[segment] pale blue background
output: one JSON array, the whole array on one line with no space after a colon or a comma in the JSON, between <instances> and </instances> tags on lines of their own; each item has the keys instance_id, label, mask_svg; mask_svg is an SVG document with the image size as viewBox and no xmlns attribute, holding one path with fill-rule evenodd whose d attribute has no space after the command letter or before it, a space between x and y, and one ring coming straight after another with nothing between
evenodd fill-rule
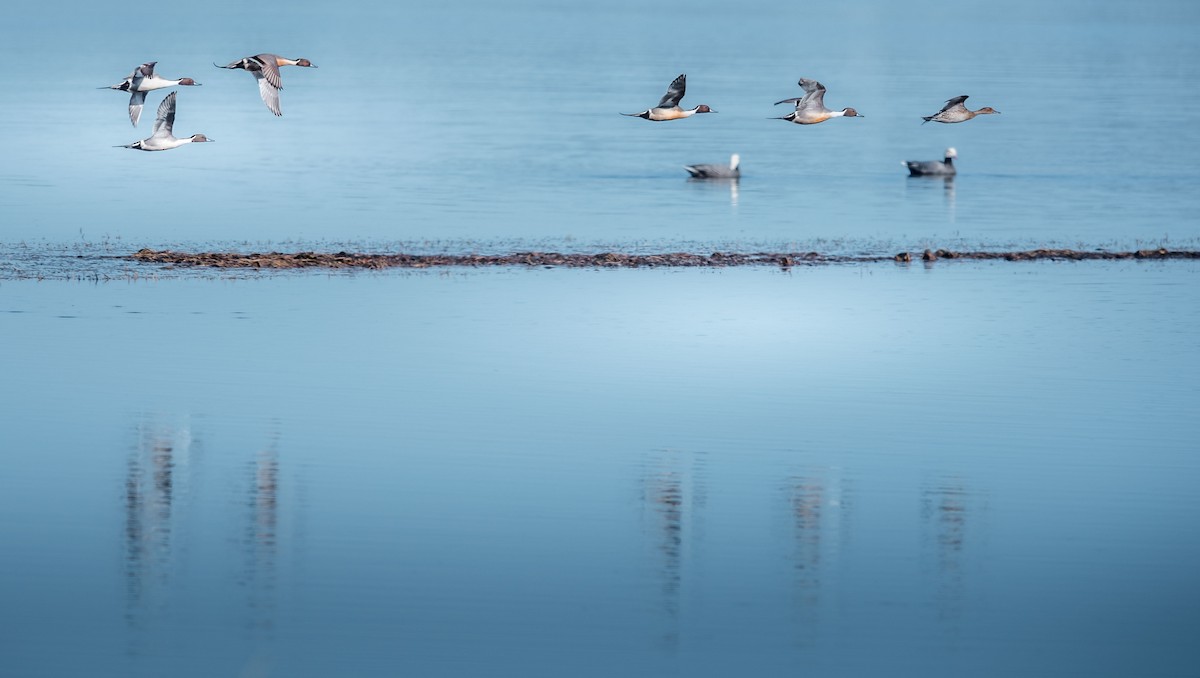
<instances>
[{"instance_id":1,"label":"pale blue background","mask_svg":"<svg viewBox=\"0 0 1200 678\"><path fill-rule=\"evenodd\" d=\"M789 274L757 269L662 271L495 270L471 273L91 283L10 281L0 286L0 324L9 340L0 359L4 492L0 494L0 656L7 673L20 676L639 675L718 676L749 674L1185 677L1194 674L1200 625L1198 455L1197 266L1192 263L998 264L800 268Z\"/></svg>"},{"instance_id":2,"label":"pale blue background","mask_svg":"<svg viewBox=\"0 0 1200 678\"><path fill-rule=\"evenodd\" d=\"M9 8L0 27L0 384L0 676L187 676L1088 676L1195 677L1200 626L1200 455L1200 304L1196 262L969 262L711 270L470 270L241 274L168 271L102 258L148 246L484 250L804 247L834 253L885 253L928 246L1198 247L1200 5L1191 2L659 4L643 2L377 5L286 3L262 11L232 2L170 7L46 3ZM125 95L101 90L147 59L205 84L179 90L178 133L209 133L217 143L154 154L111 148L149 134L128 124ZM249 75L211 67L265 49L312 60L321 68L284 70L283 119L268 114ZM867 116L804 128L771 120L802 75L825 82L830 106L854 106ZM617 115L651 106L678 72L689 74L688 104L709 103L720 113L661 126ZM1003 113L956 126L919 125L949 97L965 93ZM936 159L948 144L959 148L961 175L952 183L907 179L901 159ZM687 182L681 164L719 161L741 152L746 175L738 185Z\"/></svg>"},{"instance_id":3,"label":"pale blue background","mask_svg":"<svg viewBox=\"0 0 1200 678\"><path fill-rule=\"evenodd\" d=\"M115 3L34 4L11 8L0 31L3 161L0 171L0 240L123 240L128 246L292 241L481 248L698 243L696 247L799 243L825 249L936 245L1129 247L1196 243L1200 136L1200 8L1193 2L864 2L827 4L696 2L666 5L635 1L475 3L458 0L430 6L292 2L259 12L237 2L143 9ZM218 143L153 154L111 148L147 136L160 93L151 95L141 127L129 126L122 93L99 90L150 59L164 76L193 76L204 86L179 89L178 134L206 133ZM269 115L249 74L212 68L260 50L310 58L319 69L285 68L282 119ZM765 118L787 113L771 102L796 95L799 76L817 78L828 87L827 105L855 107L867 117L804 128ZM652 106L679 72L690 75L686 104L709 103L719 114L659 125L618 115ZM936 159L951 144L959 149L961 174L952 188L907 179L902 159ZM736 190L686 182L682 164L724 161L732 151L742 153L745 176ZM966 93L973 108L990 104L1003 114L949 126L919 123L947 98Z\"/></svg>"}]
</instances>

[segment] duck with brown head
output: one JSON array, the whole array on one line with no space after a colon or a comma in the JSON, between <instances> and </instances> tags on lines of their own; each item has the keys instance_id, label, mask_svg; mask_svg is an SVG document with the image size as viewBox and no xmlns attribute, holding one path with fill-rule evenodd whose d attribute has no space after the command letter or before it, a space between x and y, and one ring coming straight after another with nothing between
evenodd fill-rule
<instances>
[{"instance_id":1,"label":"duck with brown head","mask_svg":"<svg viewBox=\"0 0 1200 678\"><path fill-rule=\"evenodd\" d=\"M949 100L937 114L923 117L923 124L932 121L946 124L963 122L979 115L994 114L999 114L999 112L990 107L984 107L975 111L971 111L965 107L964 102L970 97L966 95L960 95Z\"/></svg>"},{"instance_id":2,"label":"duck with brown head","mask_svg":"<svg viewBox=\"0 0 1200 678\"><path fill-rule=\"evenodd\" d=\"M176 92L170 92L159 105L151 137L118 147L147 151L159 151L170 150L189 143L212 142L203 134L195 134L186 138L176 138L173 134L173 127L176 110Z\"/></svg>"},{"instance_id":3,"label":"duck with brown head","mask_svg":"<svg viewBox=\"0 0 1200 678\"><path fill-rule=\"evenodd\" d=\"M291 59L268 53L264 53L244 58L223 66L213 64L220 68L246 70L254 75L258 84L261 98L274 115L282 116L279 98L279 91L283 89L279 69L283 66L297 66L311 68L317 68L312 62L305 58Z\"/></svg>"},{"instance_id":4,"label":"duck with brown head","mask_svg":"<svg viewBox=\"0 0 1200 678\"><path fill-rule=\"evenodd\" d=\"M154 69L157 62L147 62L136 68L121 83L100 89L109 89L130 92L131 96L128 111L132 123L135 127L140 119L147 92L176 85L185 86L199 86L197 82L189 77L185 77L177 79L168 79L154 73Z\"/></svg>"},{"instance_id":5,"label":"duck with brown head","mask_svg":"<svg viewBox=\"0 0 1200 678\"><path fill-rule=\"evenodd\" d=\"M683 109L678 105L686 92L686 74L681 74L671 83L658 105L640 113L632 114L621 114L630 117L638 117L649 120L656 121L672 120L686 118L699 113L716 113L708 105L702 104L688 110Z\"/></svg>"},{"instance_id":6,"label":"duck with brown head","mask_svg":"<svg viewBox=\"0 0 1200 678\"><path fill-rule=\"evenodd\" d=\"M826 108L823 101L826 89L821 83L811 79L801 78L798 84L805 90L805 95L800 98L791 98L779 101L775 105L786 103L795 103L795 110L790 114L777 118L804 125L815 124L837 117L864 117L853 108L846 107L840 111L836 111Z\"/></svg>"}]
</instances>

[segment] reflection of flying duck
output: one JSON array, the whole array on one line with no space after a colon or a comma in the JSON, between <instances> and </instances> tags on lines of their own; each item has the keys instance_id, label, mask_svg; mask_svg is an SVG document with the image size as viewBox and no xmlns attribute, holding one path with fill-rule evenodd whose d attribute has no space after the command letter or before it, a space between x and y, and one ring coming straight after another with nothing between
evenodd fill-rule
<instances>
[{"instance_id":1,"label":"reflection of flying duck","mask_svg":"<svg viewBox=\"0 0 1200 678\"><path fill-rule=\"evenodd\" d=\"M191 86L199 86L192 78L167 79L154 73L154 68L157 62L148 62L139 66L120 83L102 89L110 89L131 92L131 97L129 103L129 114L131 121L134 126L138 124L147 92L176 85Z\"/></svg>"},{"instance_id":2,"label":"reflection of flying duck","mask_svg":"<svg viewBox=\"0 0 1200 678\"><path fill-rule=\"evenodd\" d=\"M952 160L958 156L954 148L947 148L945 152L945 156L943 161L904 161L905 166L909 169L911 176L952 176L956 174L956 169Z\"/></svg>"},{"instance_id":3,"label":"reflection of flying duck","mask_svg":"<svg viewBox=\"0 0 1200 678\"><path fill-rule=\"evenodd\" d=\"M740 157L737 153L731 156L729 165L707 164L701 164L685 166L685 169L690 173L693 178L736 178L740 177L740 168L739 170Z\"/></svg>"},{"instance_id":4,"label":"reflection of flying duck","mask_svg":"<svg viewBox=\"0 0 1200 678\"><path fill-rule=\"evenodd\" d=\"M854 108L845 108L840 111L834 111L825 107L823 100L826 89L822 84L814 80L801 78L798 84L805 90L805 95L800 98L791 98L779 101L775 105L786 103L795 103L795 109L792 113L776 119L782 119L799 124L816 124L835 117L863 117Z\"/></svg>"},{"instance_id":5,"label":"reflection of flying duck","mask_svg":"<svg viewBox=\"0 0 1200 678\"><path fill-rule=\"evenodd\" d=\"M685 95L686 85L686 74L680 74L671 84L657 106L637 114L621 114L632 117L640 117L648 120L659 121L671 120L689 117L698 113L714 113L707 105L701 104L690 110L684 110L678 104Z\"/></svg>"},{"instance_id":6,"label":"reflection of flying duck","mask_svg":"<svg viewBox=\"0 0 1200 678\"><path fill-rule=\"evenodd\" d=\"M969 95L960 95L947 101L944 107L938 113L923 118L924 122L955 123L962 122L983 114L1000 114L990 107L984 107L975 111L971 111L965 107L964 103Z\"/></svg>"},{"instance_id":7,"label":"reflection of flying duck","mask_svg":"<svg viewBox=\"0 0 1200 678\"><path fill-rule=\"evenodd\" d=\"M270 110L277 116L282 116L279 98L279 91L283 89L280 74L280 67L290 65L304 67L317 68L306 58L290 59L267 53L263 53L238 60L224 66L214 65L220 68L246 70L254 75L258 84L261 98Z\"/></svg>"},{"instance_id":8,"label":"reflection of flying duck","mask_svg":"<svg viewBox=\"0 0 1200 678\"><path fill-rule=\"evenodd\" d=\"M212 141L201 134L195 134L190 137L181 139L175 137L172 132L176 109L176 92L170 92L159 105L151 137L119 147L148 151L158 151L169 150L190 143L208 142Z\"/></svg>"}]
</instances>

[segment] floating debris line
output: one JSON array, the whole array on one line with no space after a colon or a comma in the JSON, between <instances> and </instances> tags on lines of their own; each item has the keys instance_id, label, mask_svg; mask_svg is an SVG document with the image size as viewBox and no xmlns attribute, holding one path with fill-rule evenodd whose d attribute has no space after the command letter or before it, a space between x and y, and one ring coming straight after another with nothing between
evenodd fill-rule
<instances>
[{"instance_id":1,"label":"floating debris line","mask_svg":"<svg viewBox=\"0 0 1200 678\"><path fill-rule=\"evenodd\" d=\"M127 257L135 261L182 267L277 269L315 268L357 268L372 269L405 268L524 266L528 267L619 268L776 266L781 267L891 261L902 263L914 261L932 262L940 259L1025 261L1046 260L1200 259L1200 251L1158 249L1119 252L1045 249L1006 252L927 250L917 256L904 251L893 256L849 255L828 255L815 252L799 253L726 253L698 254L692 253L632 254L608 252L590 254L543 252L519 252L500 255L401 254L334 253L304 252L290 253L182 252L170 250L141 249Z\"/></svg>"}]
</instances>

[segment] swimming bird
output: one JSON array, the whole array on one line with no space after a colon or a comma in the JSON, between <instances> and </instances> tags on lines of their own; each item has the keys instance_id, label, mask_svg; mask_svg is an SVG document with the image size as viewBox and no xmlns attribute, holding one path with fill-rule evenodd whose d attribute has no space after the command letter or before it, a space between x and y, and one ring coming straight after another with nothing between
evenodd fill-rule
<instances>
[{"instance_id":1,"label":"swimming bird","mask_svg":"<svg viewBox=\"0 0 1200 678\"><path fill-rule=\"evenodd\" d=\"M737 153L731 156L729 165L709 164L702 164L687 166L685 168L693 178L716 179L734 179L740 177L740 169L739 169L740 157Z\"/></svg>"},{"instance_id":2,"label":"swimming bird","mask_svg":"<svg viewBox=\"0 0 1200 678\"><path fill-rule=\"evenodd\" d=\"M825 107L823 100L826 90L822 84L814 80L801 78L798 83L806 93L802 98L790 98L776 102L775 105L786 103L795 103L795 109L792 113L776 119L782 119L799 124L816 124L835 117L863 117L854 108L845 108L840 111L834 111Z\"/></svg>"},{"instance_id":3,"label":"swimming bird","mask_svg":"<svg viewBox=\"0 0 1200 678\"><path fill-rule=\"evenodd\" d=\"M157 62L147 62L134 69L121 83L99 89L109 89L130 92L129 115L132 123L135 127L139 122L147 92L176 85L189 86L200 86L191 78L167 79L154 73L154 68Z\"/></svg>"},{"instance_id":4,"label":"swimming bird","mask_svg":"<svg viewBox=\"0 0 1200 678\"><path fill-rule=\"evenodd\" d=\"M679 105L680 100L684 97L686 88L686 74L681 74L671 83L658 105L641 113L631 114L621 114L632 117L640 117L648 120L657 121L671 120L689 117L698 113L715 113L709 106L702 104L690 110L682 109Z\"/></svg>"},{"instance_id":5,"label":"swimming bird","mask_svg":"<svg viewBox=\"0 0 1200 678\"><path fill-rule=\"evenodd\" d=\"M213 141L202 134L195 134L190 137L181 139L174 137L172 131L176 110L176 92L171 92L163 99L158 108L152 135L148 138L118 147L149 151L158 151L169 150L190 143L208 142Z\"/></svg>"},{"instance_id":6,"label":"swimming bird","mask_svg":"<svg viewBox=\"0 0 1200 678\"><path fill-rule=\"evenodd\" d=\"M956 149L952 148L946 148L944 161L904 161L904 165L910 170L910 176L955 176L956 170L952 160L957 157Z\"/></svg>"},{"instance_id":7,"label":"swimming bird","mask_svg":"<svg viewBox=\"0 0 1200 678\"><path fill-rule=\"evenodd\" d=\"M989 114L999 114L999 112L990 107L984 107L975 111L969 111L964 104L969 95L960 95L947 101L945 106L935 115L922 117L925 123L932 121L942 123L957 123L969 120L978 115Z\"/></svg>"},{"instance_id":8,"label":"swimming bird","mask_svg":"<svg viewBox=\"0 0 1200 678\"><path fill-rule=\"evenodd\" d=\"M257 81L261 97L269 109L277 116L282 116L279 99L279 91L283 89L279 69L283 66L293 65L302 67L317 68L306 58L290 59L267 53L263 53L241 59L224 66L214 65L220 68L233 69L243 69L253 74Z\"/></svg>"}]
</instances>

